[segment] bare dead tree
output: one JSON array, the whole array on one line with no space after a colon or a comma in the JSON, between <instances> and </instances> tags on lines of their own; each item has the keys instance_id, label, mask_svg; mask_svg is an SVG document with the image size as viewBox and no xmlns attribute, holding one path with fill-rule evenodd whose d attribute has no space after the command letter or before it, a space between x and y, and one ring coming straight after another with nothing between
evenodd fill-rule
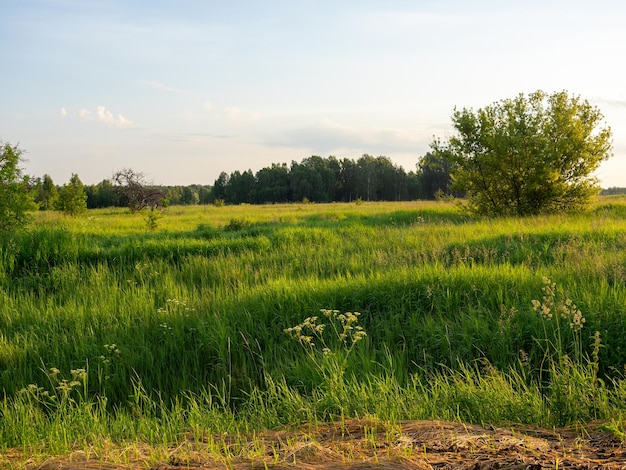
<instances>
[{"instance_id":1,"label":"bare dead tree","mask_svg":"<svg viewBox=\"0 0 626 470\"><path fill-rule=\"evenodd\" d=\"M158 187L151 185L147 182L143 173L137 172L130 168L125 168L115 172L112 179L119 189L122 195L127 199L129 208L133 211L138 211L148 206L152 210L162 207L165 196L164 192Z\"/></svg>"}]
</instances>

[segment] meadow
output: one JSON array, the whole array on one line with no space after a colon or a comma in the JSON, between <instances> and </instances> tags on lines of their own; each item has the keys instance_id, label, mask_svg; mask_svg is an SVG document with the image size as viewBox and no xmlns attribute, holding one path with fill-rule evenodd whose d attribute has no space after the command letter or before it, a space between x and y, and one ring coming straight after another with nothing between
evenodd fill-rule
<instances>
[{"instance_id":1,"label":"meadow","mask_svg":"<svg viewBox=\"0 0 626 470\"><path fill-rule=\"evenodd\" d=\"M25 231L1 239L0 264L0 450L17 449L23 457L36 460L80 450L123 463L144 444L151 446L146 462L158 461L167 449L194 440L212 443L207 452L226 461L256 450L236 440L257 432L358 418L398 423L404 420L439 419L468 423L502 425L517 423L551 427L602 421L618 438L624 437L626 412L626 197L603 197L586 213L520 218L491 219L466 216L453 202L359 203L169 207L157 215L116 210L91 210L76 219L52 212L37 213ZM218 445L213 435L235 436L230 446Z\"/></svg>"}]
</instances>

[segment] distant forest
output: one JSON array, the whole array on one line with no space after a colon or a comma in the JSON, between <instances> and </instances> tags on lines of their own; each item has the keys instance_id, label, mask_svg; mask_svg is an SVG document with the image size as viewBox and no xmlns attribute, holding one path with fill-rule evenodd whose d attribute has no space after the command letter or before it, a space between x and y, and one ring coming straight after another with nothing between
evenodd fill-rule
<instances>
[{"instance_id":1,"label":"distant forest","mask_svg":"<svg viewBox=\"0 0 626 470\"><path fill-rule=\"evenodd\" d=\"M395 164L388 157L364 155L358 159L311 156L299 162L273 164L254 173L250 170L228 173L222 172L212 185L155 186L164 192L167 203L171 205L211 204L217 202L231 204L249 203L253 204L303 202L347 202L359 200L368 201L393 201L431 199L450 194L450 177L446 165L430 153L420 159L415 171L406 172L402 167ZM85 185L88 208L99 208L125 205L126 201L121 197L117 187L109 178L95 185Z\"/></svg>"}]
</instances>

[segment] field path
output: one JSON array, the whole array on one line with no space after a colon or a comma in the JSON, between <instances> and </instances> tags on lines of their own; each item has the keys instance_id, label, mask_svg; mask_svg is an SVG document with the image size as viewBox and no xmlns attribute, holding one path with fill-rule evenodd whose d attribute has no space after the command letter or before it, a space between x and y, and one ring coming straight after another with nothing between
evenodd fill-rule
<instances>
[{"instance_id":1,"label":"field path","mask_svg":"<svg viewBox=\"0 0 626 470\"><path fill-rule=\"evenodd\" d=\"M143 458L124 464L116 464L96 459L86 459L84 452L78 452L66 457L24 466L29 470L102 469L120 470L146 468L165 470L194 469L227 469L301 468L306 470L329 469L501 469L536 469L547 468L570 469L626 469L626 447L610 433L602 430L598 425L590 425L584 430L571 428L550 430L527 427L494 428L439 421L411 421L392 425L366 420L351 420L343 423L320 425L310 429L304 428L297 431L269 431L255 436L247 443L229 436L211 437L211 446L233 450L231 457L222 461L208 450L209 443L189 440L188 444L171 449L165 461L150 465Z\"/></svg>"}]
</instances>

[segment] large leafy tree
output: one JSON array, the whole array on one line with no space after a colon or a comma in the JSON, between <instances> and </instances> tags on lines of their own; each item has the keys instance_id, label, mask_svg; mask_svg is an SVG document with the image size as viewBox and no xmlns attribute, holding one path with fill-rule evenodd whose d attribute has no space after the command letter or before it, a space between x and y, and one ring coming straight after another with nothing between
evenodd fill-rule
<instances>
[{"instance_id":1,"label":"large leafy tree","mask_svg":"<svg viewBox=\"0 0 626 470\"><path fill-rule=\"evenodd\" d=\"M23 225L27 219L27 212L35 208L29 184L29 178L23 174L23 170L20 166L22 159L22 152L19 148L8 143L0 141L0 231L11 231Z\"/></svg>"},{"instance_id":2,"label":"large leafy tree","mask_svg":"<svg viewBox=\"0 0 626 470\"><path fill-rule=\"evenodd\" d=\"M467 192L470 209L478 213L493 215L523 215L576 210L584 207L599 190L597 179L592 175L601 162L611 157L611 131L609 127L600 127L604 117L597 108L576 96L571 96L565 91L548 95L540 90L529 95L519 94L516 98L504 100L474 111L470 109L454 110L452 121L457 133L444 143L436 141L432 144L433 150L449 157L454 188Z\"/></svg>"}]
</instances>

